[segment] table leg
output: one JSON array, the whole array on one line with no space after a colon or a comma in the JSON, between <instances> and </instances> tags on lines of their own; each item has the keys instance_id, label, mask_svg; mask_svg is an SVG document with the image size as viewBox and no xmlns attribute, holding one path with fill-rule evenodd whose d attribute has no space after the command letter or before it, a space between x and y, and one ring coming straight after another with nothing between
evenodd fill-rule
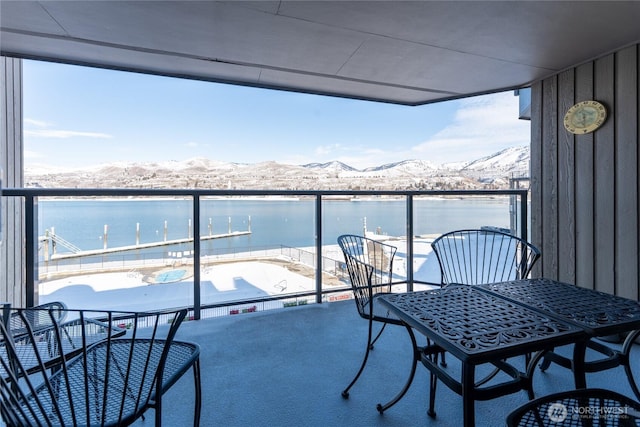
<instances>
[{"instance_id":1,"label":"table leg","mask_svg":"<svg viewBox=\"0 0 640 427\"><path fill-rule=\"evenodd\" d=\"M527 384L528 388L526 389L529 399L532 400L535 398L533 390L533 374L534 376L536 366L540 360L547 354L548 350L542 350L537 352L532 356L527 364L526 369L526 375L528 382Z\"/></svg>"},{"instance_id":2,"label":"table leg","mask_svg":"<svg viewBox=\"0 0 640 427\"><path fill-rule=\"evenodd\" d=\"M586 388L585 358L586 357L585 352L586 354L587 341L579 341L574 344L572 363L572 368L574 375L574 380L576 389Z\"/></svg>"},{"instance_id":3,"label":"table leg","mask_svg":"<svg viewBox=\"0 0 640 427\"><path fill-rule=\"evenodd\" d=\"M435 406L435 398L437 386L438 379L437 375L430 371L429 376L429 407L427 413L429 417L434 418L436 417ZM438 356L438 355L437 353L432 356L436 365ZM443 357L444 359L444 352Z\"/></svg>"},{"instance_id":4,"label":"table leg","mask_svg":"<svg viewBox=\"0 0 640 427\"><path fill-rule=\"evenodd\" d=\"M415 336L410 326L405 325L411 340L411 344L413 349L413 357L411 371L408 379L401 391L390 401L383 405L379 403L377 406L377 409L381 414L400 400L406 393L410 387L414 378L418 362L420 359L420 353Z\"/></svg>"},{"instance_id":5,"label":"table leg","mask_svg":"<svg viewBox=\"0 0 640 427\"><path fill-rule=\"evenodd\" d=\"M463 423L464 427L475 427L475 415L474 402L475 398L474 394L475 374L475 365L463 361L462 366L462 384L461 382L462 387L463 413Z\"/></svg>"}]
</instances>

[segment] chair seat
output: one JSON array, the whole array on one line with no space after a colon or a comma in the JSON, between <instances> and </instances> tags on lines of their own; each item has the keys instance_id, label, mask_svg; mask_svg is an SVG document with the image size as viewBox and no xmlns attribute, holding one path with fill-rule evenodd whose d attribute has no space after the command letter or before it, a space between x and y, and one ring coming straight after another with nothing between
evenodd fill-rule
<instances>
[{"instance_id":1,"label":"chair seat","mask_svg":"<svg viewBox=\"0 0 640 427\"><path fill-rule=\"evenodd\" d=\"M640 403L611 390L599 389L582 389L557 393L541 397L521 406L507 416L507 427L553 427L583 427L588 425L592 427L635 426L640 425Z\"/></svg>"},{"instance_id":2,"label":"chair seat","mask_svg":"<svg viewBox=\"0 0 640 427\"><path fill-rule=\"evenodd\" d=\"M83 425L97 424L102 425L114 425L135 419L145 408L148 396L153 394L154 378L142 375L147 372L155 372L165 345L164 341L136 340L135 344L129 339L104 341L87 349L86 354L79 355L67 363L66 370L60 370L49 378L52 388L60 391L53 402L50 388L43 384L27 400L36 399L46 409L42 412L50 415L49 420L54 423L63 422L71 425L75 421ZM84 393L87 386L90 393ZM37 419L31 419L36 425ZM111 411L111 406L118 410Z\"/></svg>"},{"instance_id":3,"label":"chair seat","mask_svg":"<svg viewBox=\"0 0 640 427\"><path fill-rule=\"evenodd\" d=\"M200 350L199 345L195 343L179 341L174 340L170 346L165 364L163 382L163 391L167 390L189 369L199 360Z\"/></svg>"},{"instance_id":4,"label":"chair seat","mask_svg":"<svg viewBox=\"0 0 640 427\"><path fill-rule=\"evenodd\" d=\"M403 323L399 318L392 313L380 303L375 301L380 297L388 293L379 293L374 295L371 301L373 301L373 321L381 321L386 323L390 323L398 325L402 325ZM369 313L369 304L368 301L365 305L365 313ZM365 315L364 318L368 319L368 316Z\"/></svg>"}]
</instances>

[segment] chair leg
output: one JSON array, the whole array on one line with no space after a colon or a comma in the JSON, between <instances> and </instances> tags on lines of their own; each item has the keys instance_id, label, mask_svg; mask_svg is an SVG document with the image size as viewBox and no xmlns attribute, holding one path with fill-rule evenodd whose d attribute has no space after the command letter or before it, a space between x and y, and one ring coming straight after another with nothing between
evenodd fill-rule
<instances>
[{"instance_id":1,"label":"chair leg","mask_svg":"<svg viewBox=\"0 0 640 427\"><path fill-rule=\"evenodd\" d=\"M413 381L418 364L421 359L421 353L423 349L418 347L415 336L411 327L407 325L405 326L410 338L413 350L413 354L411 370L406 382L402 389L397 393L395 397L385 404L378 403L376 407L379 413L382 414L388 409L400 401L409 389Z\"/></svg>"},{"instance_id":2,"label":"chair leg","mask_svg":"<svg viewBox=\"0 0 640 427\"><path fill-rule=\"evenodd\" d=\"M384 330L387 325L388 324L384 323L375 338L370 342L369 347L372 351L374 347L374 345L382 334Z\"/></svg>"},{"instance_id":3,"label":"chair leg","mask_svg":"<svg viewBox=\"0 0 640 427\"><path fill-rule=\"evenodd\" d=\"M159 392L154 406L155 411L155 427L161 427L162 425L162 394L163 393Z\"/></svg>"},{"instance_id":4,"label":"chair leg","mask_svg":"<svg viewBox=\"0 0 640 427\"><path fill-rule=\"evenodd\" d=\"M195 391L194 414L194 427L200 427L201 407L201 380L200 371L199 356L195 361L193 365L194 381Z\"/></svg>"},{"instance_id":5,"label":"chair leg","mask_svg":"<svg viewBox=\"0 0 640 427\"><path fill-rule=\"evenodd\" d=\"M440 366L444 368L448 367L447 366L445 355L446 354L444 350L440 353L441 357ZM427 338L427 347L429 347L431 346L431 342L429 338ZM436 361L437 363L437 358Z\"/></svg>"},{"instance_id":6,"label":"chair leg","mask_svg":"<svg viewBox=\"0 0 640 427\"><path fill-rule=\"evenodd\" d=\"M624 366L625 372L633 392L638 400L640 400L640 389L637 382L633 375L631 363L631 359L630 355L632 346L636 344L636 340L640 335L640 330L637 330L630 333L626 338L623 344L623 347L621 355L622 359L622 363Z\"/></svg>"},{"instance_id":7,"label":"chair leg","mask_svg":"<svg viewBox=\"0 0 640 427\"><path fill-rule=\"evenodd\" d=\"M356 383L363 371L367 362L370 350L373 348L373 343L371 339L372 335L373 322L369 319L369 327L367 340L367 344L365 354L361 365L357 373L353 379L347 387L343 390L341 394L343 398L348 399L349 395L349 391L352 386ZM380 336L382 329L376 337L376 341ZM382 330L387 325L383 324Z\"/></svg>"},{"instance_id":8,"label":"chair leg","mask_svg":"<svg viewBox=\"0 0 640 427\"><path fill-rule=\"evenodd\" d=\"M545 355L541 362L539 367L541 372L543 372L547 370L550 366L552 361L550 358Z\"/></svg>"},{"instance_id":9,"label":"chair leg","mask_svg":"<svg viewBox=\"0 0 640 427\"><path fill-rule=\"evenodd\" d=\"M500 368L496 367L492 372L481 380L475 383L475 387L479 387L485 384L495 377L500 371ZM530 363L531 363L532 357L531 353L527 353L526 355L525 353L525 367L529 367ZM549 362L546 358L544 360L543 358L543 363L547 363L550 364L550 360ZM505 360L507 359L502 359Z\"/></svg>"},{"instance_id":10,"label":"chair leg","mask_svg":"<svg viewBox=\"0 0 640 427\"><path fill-rule=\"evenodd\" d=\"M500 374L500 369L496 366L493 371L485 377L474 384L475 387L479 387L485 384L495 377L499 372ZM503 359L503 361L505 360L507 359Z\"/></svg>"}]
</instances>

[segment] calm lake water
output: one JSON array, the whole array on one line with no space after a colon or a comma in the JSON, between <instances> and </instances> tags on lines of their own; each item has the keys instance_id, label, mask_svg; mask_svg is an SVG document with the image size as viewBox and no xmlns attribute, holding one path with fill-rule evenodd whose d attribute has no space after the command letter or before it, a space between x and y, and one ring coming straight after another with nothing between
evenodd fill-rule
<instances>
[{"instance_id":1,"label":"calm lake water","mask_svg":"<svg viewBox=\"0 0 640 427\"><path fill-rule=\"evenodd\" d=\"M164 241L178 239L189 237L192 214L192 200L166 200L41 200L38 205L38 232L42 237L48 229L82 250L104 249L105 229L108 248ZM239 199L201 199L201 236L238 231L252 230L249 235L203 241L201 250L221 252L283 245L295 247L307 247L315 245L315 200L256 200ZM510 228L509 197L492 199L414 199L414 235L439 234L453 229L472 228L489 225ZM368 230L401 237L406 234L406 201L396 200L324 201L322 205L323 245L333 245L340 234L349 233L362 234L365 222ZM185 250L189 245L183 244L173 248L165 246L164 250ZM58 244L58 254L70 251Z\"/></svg>"}]
</instances>

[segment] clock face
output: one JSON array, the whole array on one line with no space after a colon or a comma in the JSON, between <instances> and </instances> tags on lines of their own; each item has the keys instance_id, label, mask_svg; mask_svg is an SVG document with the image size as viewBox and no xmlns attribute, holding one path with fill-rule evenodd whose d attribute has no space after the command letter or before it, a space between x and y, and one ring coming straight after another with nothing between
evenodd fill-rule
<instances>
[{"instance_id":1,"label":"clock face","mask_svg":"<svg viewBox=\"0 0 640 427\"><path fill-rule=\"evenodd\" d=\"M576 134L586 134L594 131L602 125L606 119L607 115L606 107L599 102L595 101L583 101L576 104L569 109L565 115L564 120L564 127L570 132Z\"/></svg>"}]
</instances>

